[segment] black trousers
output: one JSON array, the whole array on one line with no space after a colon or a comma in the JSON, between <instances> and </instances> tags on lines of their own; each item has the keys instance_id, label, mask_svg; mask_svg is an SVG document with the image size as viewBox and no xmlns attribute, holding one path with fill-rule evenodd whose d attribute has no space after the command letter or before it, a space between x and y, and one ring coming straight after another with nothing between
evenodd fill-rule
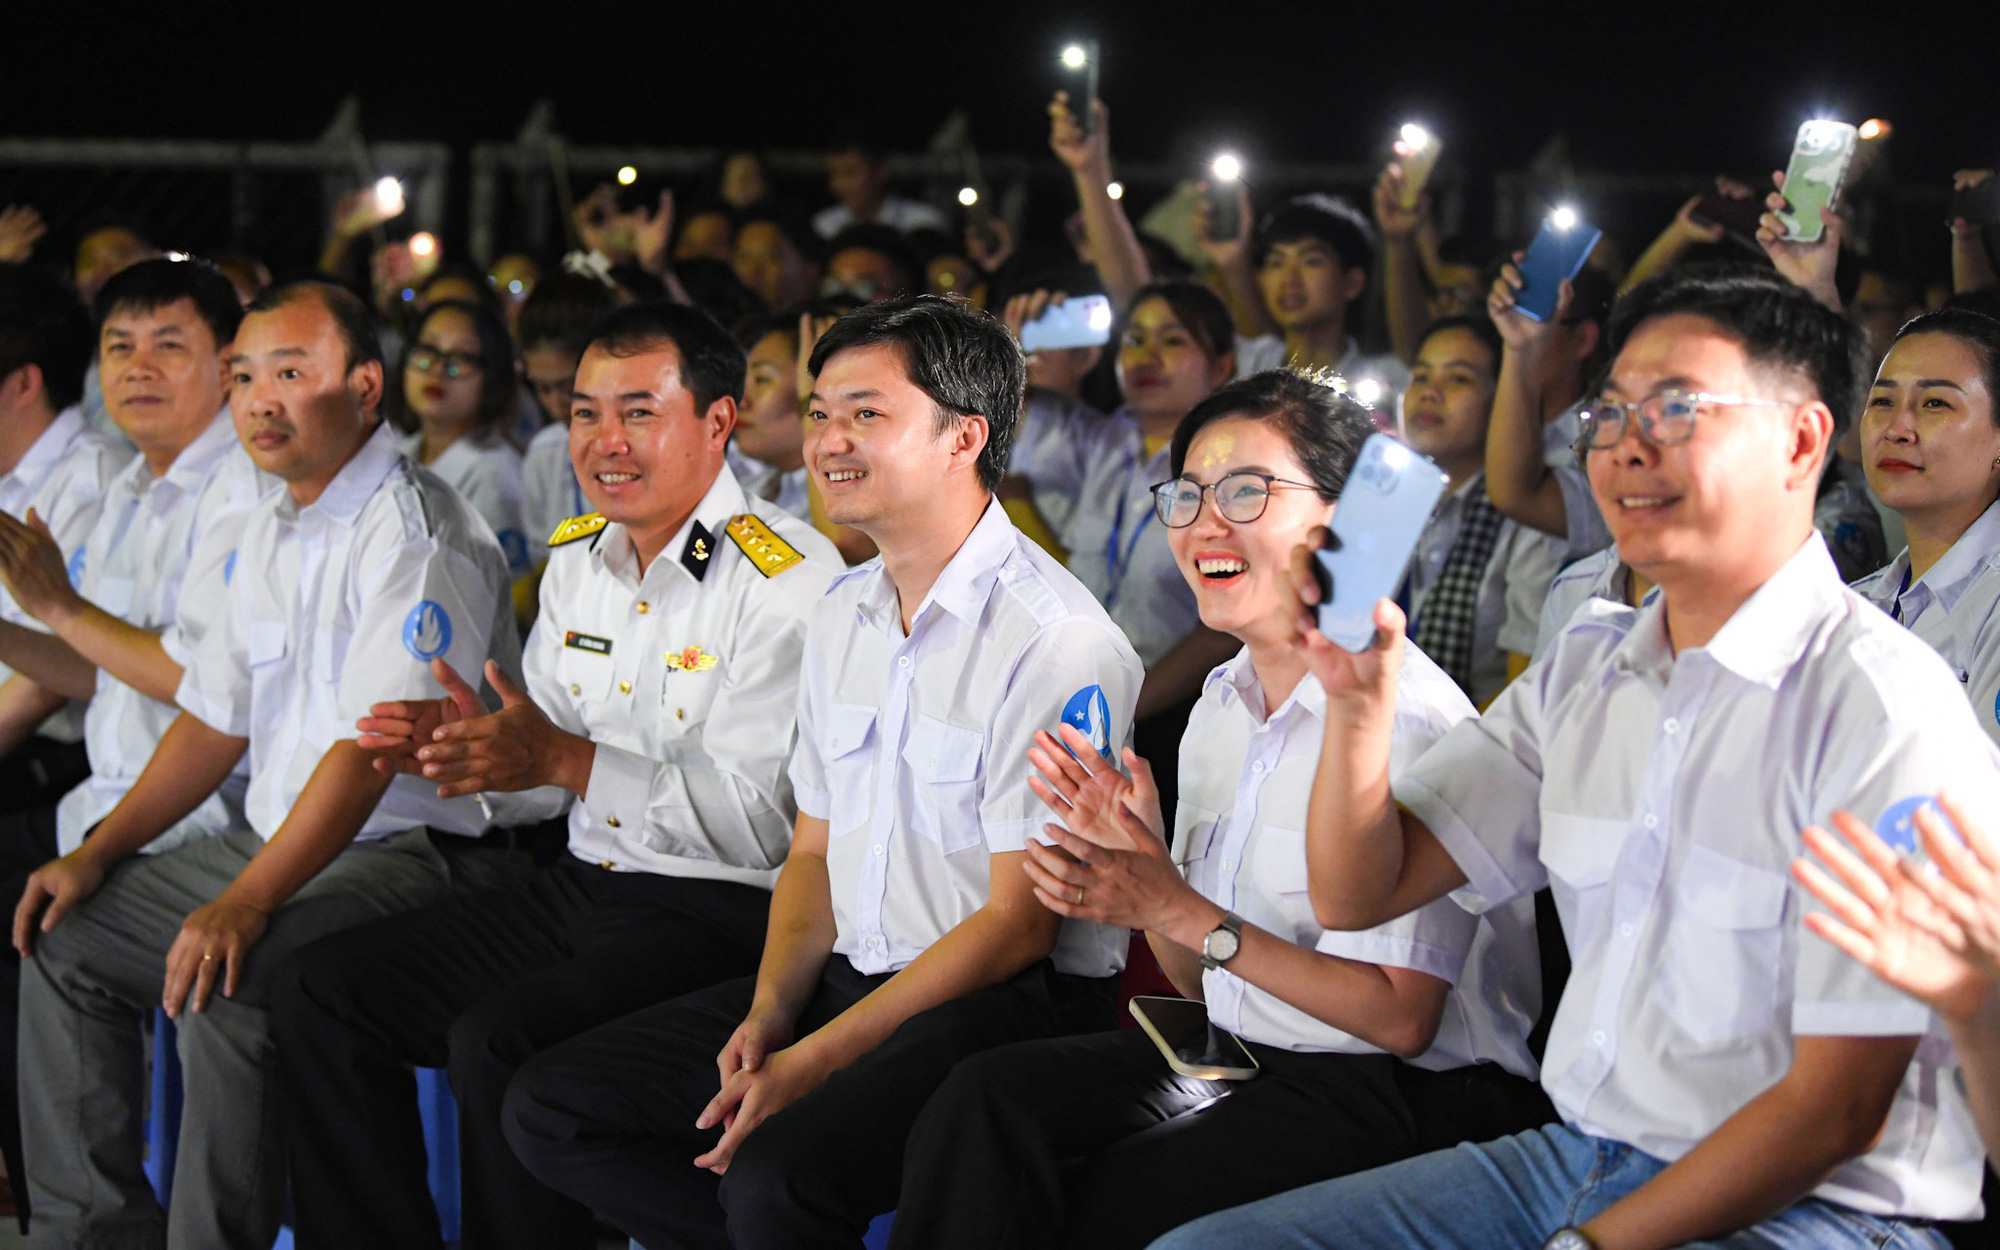
<instances>
[{"instance_id":1,"label":"black trousers","mask_svg":"<svg viewBox=\"0 0 2000 1250\"><path fill-rule=\"evenodd\" d=\"M517 1163L499 1131L502 1096L519 1065L553 1043L629 1013L756 969L771 897L764 889L732 883L614 872L567 857L547 870L454 896L435 906L347 930L303 949L280 974L272 1020L286 1105L297 1241L300 1247L439 1247L440 1227L426 1186L426 1155L410 1066L447 1067L458 1104L464 1247L590 1247L590 1213L535 1182Z\"/></svg>"},{"instance_id":2,"label":"black trousers","mask_svg":"<svg viewBox=\"0 0 2000 1250\"><path fill-rule=\"evenodd\" d=\"M17 1218L24 1232L28 1227L29 1201L22 1154L18 1094L18 1043L17 1039L20 963L9 939L0 955L0 1146L11 1182ZM56 809L52 805L0 815L0 913L11 919L30 874L57 855Z\"/></svg>"},{"instance_id":3,"label":"black trousers","mask_svg":"<svg viewBox=\"0 0 2000 1250\"><path fill-rule=\"evenodd\" d=\"M999 1044L1105 1027L1114 1021L1115 978L1094 980L1058 975L1045 960L1012 978L911 1017L880 1046L759 1126L742 1142L721 1179L691 1163L720 1137L720 1128L698 1132L694 1120L719 1088L716 1058L752 1004L754 978L715 987L580 1036L524 1065L507 1096L505 1133L529 1171L602 1214L650 1250L722 1247L785 1250L858 1245L872 1218L897 1206L906 1137L932 1093L961 1061ZM889 979L860 974L842 957L832 957L795 1029L799 1037L817 1029Z\"/></svg>"},{"instance_id":4,"label":"black trousers","mask_svg":"<svg viewBox=\"0 0 2000 1250\"><path fill-rule=\"evenodd\" d=\"M1422 1153L1436 1139L1484 1138L1542 1122L1548 1107L1536 1086L1488 1065L1446 1074L1421 1073L1386 1055L1303 1054L1251 1043L1261 1074L1244 1082L1206 1081L1174 1074L1145 1033L1128 1031L1000 1047L962 1063L934 1096L912 1130L891 1243L894 1248L1140 1247L1193 1218L1331 1177L1371 1168Z\"/></svg>"},{"instance_id":5,"label":"black trousers","mask_svg":"<svg viewBox=\"0 0 2000 1250\"><path fill-rule=\"evenodd\" d=\"M71 789L89 777L91 771L85 746L82 742L66 743L38 736L31 736L0 758L0 815L7 815L55 805Z\"/></svg>"}]
</instances>

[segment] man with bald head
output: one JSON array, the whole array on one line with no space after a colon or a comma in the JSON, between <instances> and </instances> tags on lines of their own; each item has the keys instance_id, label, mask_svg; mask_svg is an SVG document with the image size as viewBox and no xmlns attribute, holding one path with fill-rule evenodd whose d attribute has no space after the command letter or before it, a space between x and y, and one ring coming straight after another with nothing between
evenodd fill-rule
<instances>
[{"instance_id":1,"label":"man with bald head","mask_svg":"<svg viewBox=\"0 0 2000 1250\"><path fill-rule=\"evenodd\" d=\"M377 699L436 697L431 659L476 673L488 656L519 673L505 559L490 531L442 481L402 457L381 418L382 356L367 309L345 291L321 283L275 287L248 308L227 361L236 431L253 462L285 484L247 513L226 601L188 659L175 698L180 710L136 784L76 849L31 876L14 915L14 942L22 954L22 1120L36 1246L123 1244L264 1250L276 1234L284 1193L283 1149L269 1080L268 985L284 955L313 938L441 896L446 874L428 833L479 834L487 819L474 799L439 800L435 786L375 771L352 726ZM187 1095L170 1210L162 1213L141 1169L139 1028L160 1002L177 1021ZM161 854L135 854L213 793L247 752L250 767L243 826Z\"/></svg>"}]
</instances>

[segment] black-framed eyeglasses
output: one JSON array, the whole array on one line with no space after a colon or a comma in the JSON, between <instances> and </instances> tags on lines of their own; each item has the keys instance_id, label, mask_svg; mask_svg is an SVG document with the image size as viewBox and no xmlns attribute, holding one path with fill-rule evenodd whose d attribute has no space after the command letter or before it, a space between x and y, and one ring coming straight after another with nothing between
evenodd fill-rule
<instances>
[{"instance_id":1,"label":"black-framed eyeglasses","mask_svg":"<svg viewBox=\"0 0 2000 1250\"><path fill-rule=\"evenodd\" d=\"M1252 472L1240 472L1227 475L1214 483L1205 485L1185 476L1152 486L1158 518L1168 528L1181 528L1193 524L1199 514L1204 495L1212 492L1216 509L1225 520L1240 524L1254 522L1265 512L1272 490L1287 487L1318 490L1314 484L1279 479L1272 475Z\"/></svg>"},{"instance_id":2,"label":"black-framed eyeglasses","mask_svg":"<svg viewBox=\"0 0 2000 1250\"><path fill-rule=\"evenodd\" d=\"M441 369L445 377L454 380L466 374L483 372L483 361L477 354L453 352L428 344L419 343L411 349L409 363L420 372L427 374Z\"/></svg>"},{"instance_id":3,"label":"black-framed eyeglasses","mask_svg":"<svg viewBox=\"0 0 2000 1250\"><path fill-rule=\"evenodd\" d=\"M1597 397L1580 414L1579 448L1584 450L1607 449L1618 444L1634 420L1645 438L1656 446L1668 446L1687 441L1693 434L1697 413L1704 406L1745 406L1779 408L1791 406L1784 401L1764 398L1664 389L1634 404Z\"/></svg>"}]
</instances>

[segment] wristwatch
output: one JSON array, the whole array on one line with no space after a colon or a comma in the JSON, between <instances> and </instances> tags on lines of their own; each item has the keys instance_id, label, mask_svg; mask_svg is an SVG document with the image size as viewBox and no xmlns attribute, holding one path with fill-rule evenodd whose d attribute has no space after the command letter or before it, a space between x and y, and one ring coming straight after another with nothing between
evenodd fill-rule
<instances>
[{"instance_id":1,"label":"wristwatch","mask_svg":"<svg viewBox=\"0 0 2000 1250\"><path fill-rule=\"evenodd\" d=\"M1240 949L1243 919L1232 912L1226 912L1219 926L1207 934L1203 939L1200 962L1204 969L1213 970L1221 968L1237 955Z\"/></svg>"},{"instance_id":2,"label":"wristwatch","mask_svg":"<svg viewBox=\"0 0 2000 1250\"><path fill-rule=\"evenodd\" d=\"M1542 1250L1597 1250L1596 1244L1591 1237L1579 1228L1572 1226L1567 1226L1557 1230L1543 1244Z\"/></svg>"}]
</instances>

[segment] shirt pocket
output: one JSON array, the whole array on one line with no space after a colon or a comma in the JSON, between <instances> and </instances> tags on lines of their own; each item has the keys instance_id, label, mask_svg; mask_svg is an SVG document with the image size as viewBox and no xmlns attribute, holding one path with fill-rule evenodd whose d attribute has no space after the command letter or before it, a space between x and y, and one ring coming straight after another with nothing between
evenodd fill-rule
<instances>
[{"instance_id":1,"label":"shirt pocket","mask_svg":"<svg viewBox=\"0 0 2000 1250\"><path fill-rule=\"evenodd\" d=\"M1748 864L1697 843L1691 846L1675 886L1663 971L1656 993L1659 1004L1698 1045L1715 1046L1771 1030L1777 1011L1789 886L1785 873Z\"/></svg>"},{"instance_id":2,"label":"shirt pocket","mask_svg":"<svg viewBox=\"0 0 2000 1250\"><path fill-rule=\"evenodd\" d=\"M1540 857L1549 874L1551 888L1566 915L1575 919L1572 943L1591 941L1601 921L1615 864L1629 831L1626 821L1556 814L1543 815Z\"/></svg>"},{"instance_id":3,"label":"shirt pocket","mask_svg":"<svg viewBox=\"0 0 2000 1250\"><path fill-rule=\"evenodd\" d=\"M345 661L352 639L353 630L328 623L315 631L313 642L312 673L316 680L330 686L335 685L344 669Z\"/></svg>"},{"instance_id":4,"label":"shirt pocket","mask_svg":"<svg viewBox=\"0 0 2000 1250\"><path fill-rule=\"evenodd\" d=\"M873 705L834 703L829 706L825 721L823 758L830 801L829 836L840 837L865 825L872 810L872 792L876 711Z\"/></svg>"},{"instance_id":5,"label":"shirt pocket","mask_svg":"<svg viewBox=\"0 0 2000 1250\"><path fill-rule=\"evenodd\" d=\"M616 676L611 656L565 644L560 653L557 666L557 674L571 698L587 703L602 703L608 700Z\"/></svg>"},{"instance_id":6,"label":"shirt pocket","mask_svg":"<svg viewBox=\"0 0 2000 1250\"><path fill-rule=\"evenodd\" d=\"M918 716L901 757L912 772L918 807L911 825L948 855L970 849L983 843L979 806L980 794L979 775L984 736L978 731L957 726L932 716Z\"/></svg>"},{"instance_id":7,"label":"shirt pocket","mask_svg":"<svg viewBox=\"0 0 2000 1250\"><path fill-rule=\"evenodd\" d=\"M1292 930L1287 936L1296 941L1315 941L1319 928L1312 914L1304 830L1265 826L1256 833L1254 849L1249 856L1257 888L1273 903Z\"/></svg>"},{"instance_id":8,"label":"shirt pocket","mask_svg":"<svg viewBox=\"0 0 2000 1250\"><path fill-rule=\"evenodd\" d=\"M1216 860L1211 857L1220 831L1220 813L1182 801L1175 809L1171 853L1172 859L1190 885L1206 897L1213 898L1217 892L1215 877Z\"/></svg>"},{"instance_id":9,"label":"shirt pocket","mask_svg":"<svg viewBox=\"0 0 2000 1250\"><path fill-rule=\"evenodd\" d=\"M247 663L253 670L277 663L285 657L288 647L288 632L284 623L252 620L248 622L245 634L245 648Z\"/></svg>"}]
</instances>

